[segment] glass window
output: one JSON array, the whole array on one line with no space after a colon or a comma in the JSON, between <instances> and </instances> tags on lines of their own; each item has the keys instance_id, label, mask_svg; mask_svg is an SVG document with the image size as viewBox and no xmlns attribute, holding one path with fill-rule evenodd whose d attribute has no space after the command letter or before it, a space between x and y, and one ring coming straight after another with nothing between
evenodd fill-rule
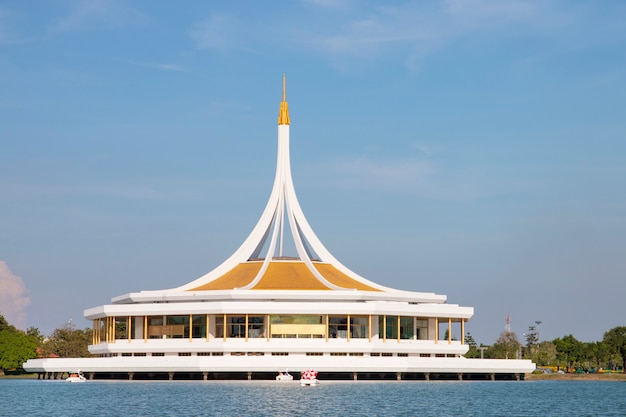
<instances>
[{"instance_id":1,"label":"glass window","mask_svg":"<svg viewBox=\"0 0 626 417\"><path fill-rule=\"evenodd\" d=\"M416 338L419 340L427 340L428 338L428 320L426 319L422 319L418 318L417 320L416 318L416 333L417 331Z\"/></svg>"},{"instance_id":2,"label":"glass window","mask_svg":"<svg viewBox=\"0 0 626 417\"><path fill-rule=\"evenodd\" d=\"M227 315L227 337L236 338L245 338L245 330L246 316L233 316Z\"/></svg>"},{"instance_id":3,"label":"glass window","mask_svg":"<svg viewBox=\"0 0 626 417\"><path fill-rule=\"evenodd\" d=\"M379 338L392 339L398 339L398 316L379 316Z\"/></svg>"},{"instance_id":4,"label":"glass window","mask_svg":"<svg viewBox=\"0 0 626 417\"><path fill-rule=\"evenodd\" d=\"M116 317L115 320L115 339L124 339L128 337L127 330L127 326L128 322L126 317Z\"/></svg>"},{"instance_id":5,"label":"glass window","mask_svg":"<svg viewBox=\"0 0 626 417\"><path fill-rule=\"evenodd\" d=\"M264 330L264 316L248 316L248 338L261 338L265 337Z\"/></svg>"},{"instance_id":6,"label":"glass window","mask_svg":"<svg viewBox=\"0 0 626 417\"><path fill-rule=\"evenodd\" d=\"M206 315L193 315L192 318L192 338L202 338L206 337Z\"/></svg>"},{"instance_id":7,"label":"glass window","mask_svg":"<svg viewBox=\"0 0 626 417\"><path fill-rule=\"evenodd\" d=\"M167 338L189 338L189 318L188 314L183 316L166 316L166 325L164 329L164 333Z\"/></svg>"},{"instance_id":8,"label":"glass window","mask_svg":"<svg viewBox=\"0 0 626 417\"><path fill-rule=\"evenodd\" d=\"M350 334L351 338L368 338L368 317L350 317Z\"/></svg>"},{"instance_id":9,"label":"glass window","mask_svg":"<svg viewBox=\"0 0 626 417\"><path fill-rule=\"evenodd\" d=\"M400 317L400 338L403 339L412 339L413 337L413 317Z\"/></svg>"},{"instance_id":10,"label":"glass window","mask_svg":"<svg viewBox=\"0 0 626 417\"><path fill-rule=\"evenodd\" d=\"M348 327L347 320L347 316L329 316L328 321L329 319L328 328L328 338L347 338L347 333Z\"/></svg>"},{"instance_id":11,"label":"glass window","mask_svg":"<svg viewBox=\"0 0 626 417\"><path fill-rule=\"evenodd\" d=\"M272 338L321 338L325 336L326 332L326 325L322 323L322 315L272 315L270 318L270 324L269 329Z\"/></svg>"},{"instance_id":12,"label":"glass window","mask_svg":"<svg viewBox=\"0 0 626 417\"><path fill-rule=\"evenodd\" d=\"M271 324L322 324L322 316L318 315L272 315L270 319Z\"/></svg>"},{"instance_id":13,"label":"glass window","mask_svg":"<svg viewBox=\"0 0 626 417\"><path fill-rule=\"evenodd\" d=\"M220 316L215 316L215 337L218 338L223 338L225 333L224 332L224 316L222 315L218 315Z\"/></svg>"},{"instance_id":14,"label":"glass window","mask_svg":"<svg viewBox=\"0 0 626 417\"><path fill-rule=\"evenodd\" d=\"M96 342L99 343L103 340L105 339L106 332L105 325L105 319L98 319L94 321L95 327L97 334Z\"/></svg>"},{"instance_id":15,"label":"glass window","mask_svg":"<svg viewBox=\"0 0 626 417\"><path fill-rule=\"evenodd\" d=\"M152 316L148 318L148 337L152 339L162 338L163 334L163 316Z\"/></svg>"}]
</instances>

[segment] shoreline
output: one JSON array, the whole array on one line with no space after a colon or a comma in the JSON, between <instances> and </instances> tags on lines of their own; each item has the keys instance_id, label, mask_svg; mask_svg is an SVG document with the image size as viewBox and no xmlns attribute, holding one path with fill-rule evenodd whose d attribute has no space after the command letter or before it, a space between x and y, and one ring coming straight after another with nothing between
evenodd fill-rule
<instances>
[{"instance_id":1,"label":"shoreline","mask_svg":"<svg viewBox=\"0 0 626 417\"><path fill-rule=\"evenodd\" d=\"M560 374L554 373L550 374L538 373L529 373L525 375L524 380L527 381L553 380L558 381L626 381L626 373L592 373L588 374L580 373L570 373ZM32 374L8 375L0 375L0 379L37 379L37 373Z\"/></svg>"},{"instance_id":2,"label":"shoreline","mask_svg":"<svg viewBox=\"0 0 626 417\"><path fill-rule=\"evenodd\" d=\"M537 373L525 374L525 381L538 380L548 380L571 381L626 381L626 374L622 373L591 373L587 374L581 373L571 373L559 374L555 373L551 374Z\"/></svg>"}]
</instances>

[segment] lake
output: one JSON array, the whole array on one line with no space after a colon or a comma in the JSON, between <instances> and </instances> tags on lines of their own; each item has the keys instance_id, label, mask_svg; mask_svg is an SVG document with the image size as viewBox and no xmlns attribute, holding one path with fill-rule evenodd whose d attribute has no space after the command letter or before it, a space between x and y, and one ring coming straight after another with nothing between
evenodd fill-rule
<instances>
[{"instance_id":1,"label":"lake","mask_svg":"<svg viewBox=\"0 0 626 417\"><path fill-rule=\"evenodd\" d=\"M206 382L196 381L92 381L72 384L58 380L0 379L0 416L284 416L569 416L626 416L626 381L532 381L472 382L468 381L420 382L321 382L317 387L302 387L297 383L277 383L273 381Z\"/></svg>"}]
</instances>

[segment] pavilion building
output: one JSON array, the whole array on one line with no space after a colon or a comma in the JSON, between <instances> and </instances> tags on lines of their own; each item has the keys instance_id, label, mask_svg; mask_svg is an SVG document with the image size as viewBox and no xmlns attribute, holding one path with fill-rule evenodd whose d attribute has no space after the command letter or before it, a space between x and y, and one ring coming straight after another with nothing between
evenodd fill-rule
<instances>
[{"instance_id":1,"label":"pavilion building","mask_svg":"<svg viewBox=\"0 0 626 417\"><path fill-rule=\"evenodd\" d=\"M290 119L284 78L278 121L278 152L275 178L269 200L256 226L232 256L204 276L176 288L156 291L142 291L114 297L109 304L85 310L85 317L93 322L92 358L40 359L29 360L23 367L29 371L49 374L81 370L94 378L120 377L125 378L245 379L270 378L282 369L297 372L312 368L320 372L320 379L490 379L519 379L536 367L528 360L467 359L463 357L469 348L464 339L466 322L473 316L473 308L447 303L445 295L399 290L383 286L358 275L334 258L317 237L304 215L295 193L290 164ZM293 253L287 256L287 245Z\"/></svg>"}]
</instances>

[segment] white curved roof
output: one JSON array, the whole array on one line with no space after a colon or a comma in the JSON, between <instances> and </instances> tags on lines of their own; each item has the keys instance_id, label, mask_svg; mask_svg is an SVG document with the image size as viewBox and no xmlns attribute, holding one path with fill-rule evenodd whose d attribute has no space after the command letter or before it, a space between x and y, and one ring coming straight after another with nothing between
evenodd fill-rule
<instances>
[{"instance_id":1,"label":"white curved roof","mask_svg":"<svg viewBox=\"0 0 626 417\"><path fill-rule=\"evenodd\" d=\"M401 291L383 286L367 279L352 271L332 256L316 235L304 215L297 198L291 174L289 140L290 119L286 97L285 79L283 76L283 96L280 106L278 122L278 152L275 178L270 196L262 215L250 234L232 256L210 272L180 287L159 291L144 291L113 298L113 303L235 299L338 300L395 300L412 302L445 303L447 297L431 293ZM288 232L295 248L296 256L285 256L284 240Z\"/></svg>"}]
</instances>

